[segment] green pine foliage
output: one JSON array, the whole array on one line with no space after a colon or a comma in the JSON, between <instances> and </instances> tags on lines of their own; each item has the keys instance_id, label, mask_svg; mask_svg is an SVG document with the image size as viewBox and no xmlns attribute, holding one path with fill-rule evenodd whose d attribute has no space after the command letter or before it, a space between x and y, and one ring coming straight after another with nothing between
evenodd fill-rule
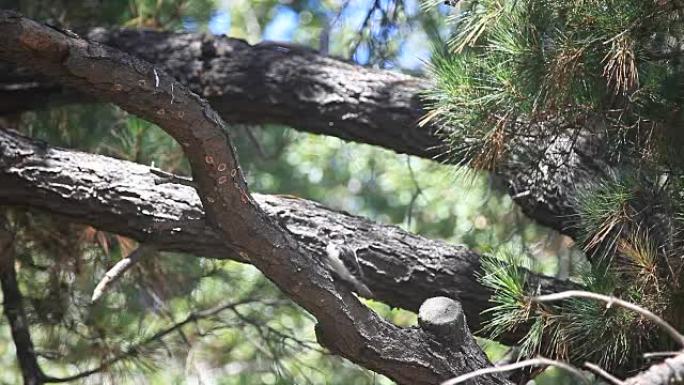
<instances>
[{"instance_id":1,"label":"green pine foliage","mask_svg":"<svg viewBox=\"0 0 684 385\"><path fill-rule=\"evenodd\" d=\"M679 139L675 129L682 119L679 107L682 100L682 79L677 48L682 36L681 9L678 1L614 0L610 1L504 0L465 0L454 18L456 33L449 46L436 49L430 68L437 85L428 95L431 111L426 118L449 128L445 133L452 143L451 150L457 159L466 159L468 164L477 168L492 170L499 166L505 155L529 135L551 137L560 130L583 128L607 135L616 156L643 154L655 158L650 160L667 163L666 156Z\"/></svg>"},{"instance_id":2,"label":"green pine foliage","mask_svg":"<svg viewBox=\"0 0 684 385\"><path fill-rule=\"evenodd\" d=\"M498 336L509 330L512 330L530 319L530 309L525 302L527 291L525 283L527 279L526 270L521 268L526 264L527 260L523 259L509 248L503 248L495 254L486 254L482 260L483 271L488 272L480 277L480 281L486 286L492 289L495 293L490 300L497 305L485 311L485 314L491 314L490 320L483 330L487 334L494 337Z\"/></svg>"},{"instance_id":3,"label":"green pine foliage","mask_svg":"<svg viewBox=\"0 0 684 385\"><path fill-rule=\"evenodd\" d=\"M577 278L590 290L626 299L658 313L677 328L682 329L682 245L683 170L681 161L684 76L680 57L684 33L684 3L680 1L622 0L467 0L460 3L453 18L455 34L447 47L436 47L430 69L436 85L427 96L431 108L425 120L437 123L450 144L449 153L466 166L495 171L504 168L520 144L545 149L557 135L581 131L607 144L606 162L614 168L605 179L578 186L575 203L577 240L591 262L591 267ZM497 305L488 311L490 320L484 331L496 336L525 324L530 330L519 342L525 355L543 354L576 362L592 361L620 374L637 370L645 365L641 355L646 351L670 349L670 344L653 325L628 311L585 300L570 300L555 304L531 304L536 288L525 286L526 278L508 251L484 259L482 282L496 292L491 300Z\"/></svg>"},{"instance_id":4,"label":"green pine foliage","mask_svg":"<svg viewBox=\"0 0 684 385\"><path fill-rule=\"evenodd\" d=\"M530 298L540 294L538 288L526 286L527 277L520 262L523 257L508 250L484 257L482 269L486 272L479 280L495 292L490 300L496 305L485 312L489 320L481 332L493 338L525 326L528 332L518 341L522 358L542 355L578 363L587 361L594 362L614 372L627 373L637 370L647 364L643 359L643 352L670 348L670 343L661 336L655 326L646 322L633 312L619 307L607 308L604 303L577 299L551 304L533 304ZM598 293L614 295L621 290L626 289L615 271L594 269L583 273L581 283L590 290ZM635 291L624 294L620 296L653 309L654 303L645 304L647 296ZM655 307L661 309L668 304L662 303ZM635 285L629 289L635 290L639 286Z\"/></svg>"}]
</instances>

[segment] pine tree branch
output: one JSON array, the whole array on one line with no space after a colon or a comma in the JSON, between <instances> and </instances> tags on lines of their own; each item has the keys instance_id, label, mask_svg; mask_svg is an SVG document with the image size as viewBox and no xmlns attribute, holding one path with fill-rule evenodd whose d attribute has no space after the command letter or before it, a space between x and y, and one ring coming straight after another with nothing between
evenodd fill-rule
<instances>
[{"instance_id":1,"label":"pine tree branch","mask_svg":"<svg viewBox=\"0 0 684 385\"><path fill-rule=\"evenodd\" d=\"M33 69L65 85L118 105L124 109L158 125L181 144L190 165L209 222L226 243L247 256L252 263L287 295L318 319L317 334L320 341L333 352L368 368L384 374L401 384L433 384L453 376L487 366L488 362L470 334L463 337L458 351L430 342L430 338L421 329L402 329L385 321L361 303L354 295L331 279L330 274L296 238L265 213L250 194L223 122L210 106L164 72L159 71L152 65L125 54L60 32L12 12L0 11L0 59L18 64L31 63ZM488 384L507 384L507 380L491 374L481 381Z\"/></svg>"},{"instance_id":2,"label":"pine tree branch","mask_svg":"<svg viewBox=\"0 0 684 385\"><path fill-rule=\"evenodd\" d=\"M558 301L573 298L584 298L597 300L605 302L607 308L617 305L633 311L641 315L645 318L653 322L659 326L673 338L678 344L684 348L684 336L680 333L671 325L660 317L648 310L642 307L627 301L614 297L586 291L574 290L539 296L530 299L538 303Z\"/></svg>"},{"instance_id":3,"label":"pine tree branch","mask_svg":"<svg viewBox=\"0 0 684 385\"><path fill-rule=\"evenodd\" d=\"M194 188L165 182L172 178L165 172L160 185L156 170L142 165L103 156L52 147L10 131L0 130L0 204L34 208L103 230L124 235L143 243L152 243L164 251L183 252L211 258L229 258L244 262L249 262L237 252L222 243L220 235L207 225L201 202ZM441 295L456 299L462 304L471 330L480 330L483 319L480 312L492 306L488 299L493 294L474 277L481 271L480 256L464 247L421 237L392 226L381 225L363 218L332 210L310 201L272 195L253 194L267 214L291 231L305 247L322 256L331 235L342 230L351 235L352 246L360 248L357 254L363 269L364 283L373 291L376 299L391 306L416 311L425 299ZM540 287L543 294L579 288L568 282L527 272L530 287ZM514 344L527 332L522 327L501 337L501 342Z\"/></svg>"},{"instance_id":4,"label":"pine tree branch","mask_svg":"<svg viewBox=\"0 0 684 385\"><path fill-rule=\"evenodd\" d=\"M162 329L141 341L127 348L122 352L104 361L94 368L83 371L64 377L57 377L47 376L43 379L45 383L59 383L70 382L81 379L106 370L118 362L137 355L147 346L155 343L159 343L163 338L172 333L179 330L188 324L203 319L211 318L226 310L233 310L242 305L253 303L260 301L253 299L244 299L236 301L229 302L204 310L190 313L181 321Z\"/></svg>"},{"instance_id":5,"label":"pine tree branch","mask_svg":"<svg viewBox=\"0 0 684 385\"><path fill-rule=\"evenodd\" d=\"M469 160L448 155L449 147L438 132L439 126L417 124L425 115L422 97L433 85L426 79L366 68L321 55L305 47L267 42L251 46L242 40L199 34L97 28L85 33L89 38L122 50L153 63L198 94L206 98L224 120L231 123L264 124L273 123L316 134L329 135L348 140L380 146L401 153L460 164ZM544 147L546 151L538 159L540 145L538 140L526 145L521 142L519 152L497 170L497 185L502 185L530 218L569 235L574 235L573 216L576 212L572 204L576 187L605 176L608 164L604 160L606 153L599 145L603 142L594 133L584 132L578 138L574 133L560 134ZM93 102L98 99L80 94L72 88L59 87L51 80L27 73L26 69L0 67L0 91L0 115L57 104Z\"/></svg>"}]
</instances>

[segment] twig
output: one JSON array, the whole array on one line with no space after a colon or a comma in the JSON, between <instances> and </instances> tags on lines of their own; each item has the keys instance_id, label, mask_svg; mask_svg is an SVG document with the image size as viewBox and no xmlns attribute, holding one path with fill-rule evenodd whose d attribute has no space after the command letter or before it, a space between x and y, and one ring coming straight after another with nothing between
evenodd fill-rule
<instances>
[{"instance_id":1,"label":"twig","mask_svg":"<svg viewBox=\"0 0 684 385\"><path fill-rule=\"evenodd\" d=\"M350 52L351 57L353 57L363 40L363 31L367 28L372 16L376 9L380 8L381 5L379 0L374 0L373 4L369 9L364 19L358 32L356 41L354 43Z\"/></svg>"},{"instance_id":2,"label":"twig","mask_svg":"<svg viewBox=\"0 0 684 385\"><path fill-rule=\"evenodd\" d=\"M236 308L230 308L231 312L235 314L235 316L245 323L252 326L256 329L262 340L267 341L269 340L263 332L262 328L266 330L267 333L272 334L284 341L288 340L301 347L322 354L326 352L318 347L316 343L312 341L302 340L279 331L267 324L251 318L243 314ZM291 330L290 331L293 335L295 333Z\"/></svg>"},{"instance_id":3,"label":"twig","mask_svg":"<svg viewBox=\"0 0 684 385\"><path fill-rule=\"evenodd\" d=\"M201 319L213 316L225 310L257 301L250 298L224 304L198 312L191 313L182 321L159 331L141 342L128 348L123 352L109 359L105 360L97 367L66 377L52 377L48 376L43 380L47 383L59 383L68 382L87 377L91 375L102 371L109 367L113 364L125 358L137 355L144 346L154 342L160 341L165 336L181 328L187 324Z\"/></svg>"},{"instance_id":4,"label":"twig","mask_svg":"<svg viewBox=\"0 0 684 385\"><path fill-rule=\"evenodd\" d=\"M260 157L266 160L274 159L277 157L272 155L267 154L259 140L257 139L252 131L248 125L240 125L239 127L246 133L247 137L256 150Z\"/></svg>"},{"instance_id":5,"label":"twig","mask_svg":"<svg viewBox=\"0 0 684 385\"><path fill-rule=\"evenodd\" d=\"M589 378L578 369L566 363L549 359L542 357L536 357L536 358L520 361L516 363L499 366L480 369L454 378L441 383L441 385L453 385L458 384L470 379L487 374L498 373L514 370L526 367L551 366L557 367L567 371L580 379L588 385L592 383Z\"/></svg>"},{"instance_id":6,"label":"twig","mask_svg":"<svg viewBox=\"0 0 684 385\"><path fill-rule=\"evenodd\" d=\"M574 298L586 298L598 300L606 302L608 308L615 304L636 312L660 326L678 342L682 346L684 346L684 336L681 334L672 326L660 317L648 310L635 304L625 301L615 297L603 295L591 292L575 290L571 290L562 292L534 297L532 299L533 302L550 302Z\"/></svg>"},{"instance_id":7,"label":"twig","mask_svg":"<svg viewBox=\"0 0 684 385\"><path fill-rule=\"evenodd\" d=\"M179 184L191 187L196 189L197 187L196 183L190 178L178 175L158 169L151 167L149 172L160 178L155 179L155 184L171 184L169 183Z\"/></svg>"},{"instance_id":8,"label":"twig","mask_svg":"<svg viewBox=\"0 0 684 385\"><path fill-rule=\"evenodd\" d=\"M120 279L126 271L132 267L141 257L154 249L154 247L146 244L142 244L129 254L129 255L118 262L110 269L106 272L104 276L96 286L91 299L91 303L96 302L112 285L114 283Z\"/></svg>"},{"instance_id":9,"label":"twig","mask_svg":"<svg viewBox=\"0 0 684 385\"><path fill-rule=\"evenodd\" d=\"M678 355L683 353L681 351L677 352L678 351L672 351L670 352L656 352L644 353L643 356L646 359L658 358L665 357L670 357Z\"/></svg>"},{"instance_id":10,"label":"twig","mask_svg":"<svg viewBox=\"0 0 684 385\"><path fill-rule=\"evenodd\" d=\"M584 365L585 367L597 375L603 378L609 382L615 385L623 385L626 383L609 373L599 366L593 363L589 362L585 362Z\"/></svg>"}]
</instances>

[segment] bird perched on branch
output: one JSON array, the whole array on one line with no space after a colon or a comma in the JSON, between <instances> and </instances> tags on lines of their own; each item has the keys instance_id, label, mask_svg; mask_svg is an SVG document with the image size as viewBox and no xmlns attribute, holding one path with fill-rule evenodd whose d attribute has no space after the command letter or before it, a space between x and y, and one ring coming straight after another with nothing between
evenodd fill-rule
<instances>
[{"instance_id":1,"label":"bird perched on branch","mask_svg":"<svg viewBox=\"0 0 684 385\"><path fill-rule=\"evenodd\" d=\"M333 238L326 248L327 259L326 261L335 276L350 286L351 289L363 297L372 298L372 293L366 285L361 282L363 275L358 259L356 251L342 240Z\"/></svg>"}]
</instances>

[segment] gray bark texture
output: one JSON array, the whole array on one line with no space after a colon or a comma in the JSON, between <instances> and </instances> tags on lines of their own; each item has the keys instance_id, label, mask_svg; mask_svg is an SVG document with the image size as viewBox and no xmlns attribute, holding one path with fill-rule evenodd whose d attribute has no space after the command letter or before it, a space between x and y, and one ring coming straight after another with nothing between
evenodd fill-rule
<instances>
[{"instance_id":1,"label":"gray bark texture","mask_svg":"<svg viewBox=\"0 0 684 385\"><path fill-rule=\"evenodd\" d=\"M332 352L404 384L433 384L489 365L463 320L472 328L480 327L490 293L473 278L480 271L479 256L463 247L429 240L297 198L250 194L223 123L284 124L299 130L377 145L402 153L462 163L463 159L446 158L444 143L435 126L420 127L417 123L424 113L420 96L431 85L421 78L362 68L300 47L271 43L252 46L240 40L197 34L98 29L88 32L89 42L10 13L0 11L0 59L13 64L0 64L0 114L8 114L58 103L90 102L93 98L112 103L159 125L181 144L190 162L197 189L168 182L148 167L95 155L50 147L8 131L0 131L0 204L32 207L127 236L163 249L216 258L230 258L255 265L284 292L317 319L317 339ZM529 217L573 236L573 200L577 188L606 173L611 163L602 158L601 139L580 131L545 139L544 147L537 141L521 142L497 171L497 176ZM421 327L400 328L383 321L333 279L321 259L332 234L346 234L358 251L365 281L379 301L415 311L425 302ZM678 356L666 364L655 366L626 383L666 383L682 377ZM530 274L530 284L547 292L573 288L571 284ZM478 378L472 384L509 384L497 375ZM91 41L98 41L136 56L129 55ZM444 336L443 330L459 330L455 335ZM504 342L514 341L519 335L506 335Z\"/></svg>"},{"instance_id":2,"label":"gray bark texture","mask_svg":"<svg viewBox=\"0 0 684 385\"><path fill-rule=\"evenodd\" d=\"M442 161L460 163L466 159L449 156L442 134L448 134L448 128L439 129L433 125L419 126L418 122L424 115L422 96L431 86L430 82L422 78L366 68L333 58L324 56L304 47L267 42L251 45L241 40L211 35L130 30L110 30L100 28L84 33L88 38L119 49L151 62L206 99L226 122L258 124L272 123L286 125L302 131L333 136L348 140L376 145L399 152ZM516 144L516 151L495 171L499 181L530 218L572 236L575 189L606 174L608 164L604 159L606 152L598 145L603 142L588 132L578 131L559 134L551 138L536 139ZM12 66L0 70L0 102L0 115L42 107L54 103L88 102L93 98L84 97L72 88L59 86L53 81L33 74L24 67Z\"/></svg>"},{"instance_id":3,"label":"gray bark texture","mask_svg":"<svg viewBox=\"0 0 684 385\"><path fill-rule=\"evenodd\" d=\"M684 354L680 353L659 363L652 366L647 370L633 377L626 379L623 384L626 385L680 385L684 383Z\"/></svg>"},{"instance_id":4,"label":"gray bark texture","mask_svg":"<svg viewBox=\"0 0 684 385\"><path fill-rule=\"evenodd\" d=\"M225 245L218 234L208 223L199 197L192 187L165 182L147 166L103 156L52 147L10 131L0 129L0 204L35 208L107 231L128 236L140 242L154 245L161 250L183 252L210 258L228 258L248 263L247 259ZM376 299L389 305L417 312L423 301L431 297L444 296L458 300L464 309L470 328L476 331L482 326L481 312L491 306L488 300L493 292L482 286L476 278L481 273L480 256L466 247L420 237L393 226L381 225L364 218L326 208L315 202L287 196L252 194L260 207L273 219L289 230L302 246L321 259L332 234L347 235L351 246L356 248L366 283ZM545 293L557 292L577 288L572 283L530 273L529 284ZM502 342L515 343L526 331L522 329L503 337Z\"/></svg>"},{"instance_id":5,"label":"gray bark texture","mask_svg":"<svg viewBox=\"0 0 684 385\"><path fill-rule=\"evenodd\" d=\"M466 335L459 346L445 343L419 328L400 328L384 320L365 306L343 286L332 280L329 271L317 261L318 256L302 244L297 237L266 212L250 194L223 121L210 105L163 71L159 71L151 64L116 50L86 41L8 11L0 11L0 60L20 65L30 63L32 70L66 86L117 105L160 126L182 146L190 164L207 223L218 235L221 242L255 266L288 296L317 319L316 333L319 341L332 352L370 369L386 375L400 384L436 384L456 375L488 366L489 362L470 335ZM509 384L500 375L489 375L475 380L472 384Z\"/></svg>"}]
</instances>

